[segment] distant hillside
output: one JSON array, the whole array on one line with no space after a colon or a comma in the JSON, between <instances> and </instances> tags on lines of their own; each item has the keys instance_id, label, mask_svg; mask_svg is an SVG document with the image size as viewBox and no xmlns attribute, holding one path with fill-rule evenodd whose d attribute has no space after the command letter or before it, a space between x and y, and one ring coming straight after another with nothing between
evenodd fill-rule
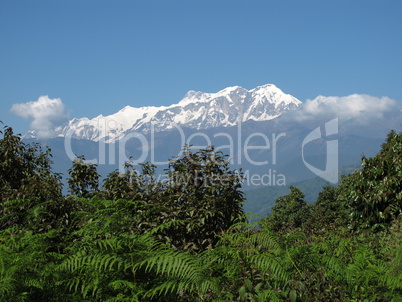
<instances>
[{"instance_id":1,"label":"distant hillside","mask_svg":"<svg viewBox=\"0 0 402 302\"><path fill-rule=\"evenodd\" d=\"M247 212L251 212L256 215L262 217L269 213L271 209L275 204L275 200L280 197L289 194L290 190L288 186L269 186L245 192L246 200L244 204L244 210ZM318 196L318 194L327 183L328 182L318 177L298 182L291 185L296 186L305 194L305 200L310 203L314 203Z\"/></svg>"},{"instance_id":2,"label":"distant hillside","mask_svg":"<svg viewBox=\"0 0 402 302\"><path fill-rule=\"evenodd\" d=\"M297 182L284 186L267 186L252 190L246 191L245 194L246 200L244 204L244 208L245 212L251 212L258 217L263 217L267 215L275 204L276 199L282 196L289 194L290 192L289 186L297 186L305 195L304 201L305 200L310 203L315 203L319 193L325 185L329 184L328 182L319 177L316 177ZM356 165L348 166L341 169L340 174L345 175L354 172L360 167L357 163Z\"/></svg>"}]
</instances>

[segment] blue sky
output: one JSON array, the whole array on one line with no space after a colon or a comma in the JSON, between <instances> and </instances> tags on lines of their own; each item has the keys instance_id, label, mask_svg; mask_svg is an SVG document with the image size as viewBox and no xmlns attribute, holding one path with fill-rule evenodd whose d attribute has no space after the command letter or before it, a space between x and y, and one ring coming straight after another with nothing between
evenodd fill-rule
<instances>
[{"instance_id":1,"label":"blue sky","mask_svg":"<svg viewBox=\"0 0 402 302\"><path fill-rule=\"evenodd\" d=\"M0 0L0 97L1 109L0 120L22 132L28 129L30 122L12 114L10 110L13 104L35 101L42 95L61 99L68 111L70 117L90 117L115 113L125 106L167 105L178 102L188 90L215 92L229 86L237 85L250 89L263 84L272 83L303 101L320 95L343 96L355 93L383 96L402 101L402 1L339 0L335 1L317 0L291 1L181 0L139 1L65 0Z\"/></svg>"}]
</instances>

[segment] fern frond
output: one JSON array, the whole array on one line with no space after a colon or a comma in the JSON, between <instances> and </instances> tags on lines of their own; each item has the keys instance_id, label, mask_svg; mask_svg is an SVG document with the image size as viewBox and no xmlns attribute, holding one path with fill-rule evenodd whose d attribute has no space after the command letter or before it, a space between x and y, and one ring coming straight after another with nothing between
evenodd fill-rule
<instances>
[{"instance_id":1,"label":"fern frond","mask_svg":"<svg viewBox=\"0 0 402 302\"><path fill-rule=\"evenodd\" d=\"M290 280L290 278L287 273L283 266L283 263L280 262L277 257L273 255L268 253L263 253L265 254L260 254L252 256L249 260L251 264L253 264L257 270L261 270L264 274L268 274L272 275L279 280L282 281L286 282Z\"/></svg>"},{"instance_id":2,"label":"fern frond","mask_svg":"<svg viewBox=\"0 0 402 302\"><path fill-rule=\"evenodd\" d=\"M168 250L162 250L154 251L152 256L142 261L134 266L135 269L145 268L146 273L151 271L160 276L164 276L165 281L147 292L147 296L152 297L159 295L176 294L181 291L184 291L189 293L194 292L200 295L205 294L206 291L211 290L218 290L215 280L210 280L209 273L209 267L202 262L201 258L186 252L178 252L166 249Z\"/></svg>"}]
</instances>

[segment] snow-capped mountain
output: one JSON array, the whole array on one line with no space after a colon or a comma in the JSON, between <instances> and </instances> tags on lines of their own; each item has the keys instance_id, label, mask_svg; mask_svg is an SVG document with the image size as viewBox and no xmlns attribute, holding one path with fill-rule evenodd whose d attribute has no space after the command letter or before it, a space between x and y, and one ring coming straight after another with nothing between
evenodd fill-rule
<instances>
[{"instance_id":1,"label":"snow-capped mountain","mask_svg":"<svg viewBox=\"0 0 402 302\"><path fill-rule=\"evenodd\" d=\"M178 126L183 126L199 130L215 127L226 127L236 125L239 121L244 122L249 120L264 121L276 118L286 111L298 109L302 103L294 97L283 92L274 85L268 84L249 90L236 86L226 88L216 93L206 93L194 91L189 91L179 103L164 107L144 107L138 108L127 106L118 112L108 116L100 115L92 119L84 118L75 118L66 125L55 129L58 137L71 136L75 138L109 142L118 140L128 133L137 131L145 133L152 131L158 132L168 130ZM32 131L28 137L35 137Z\"/></svg>"}]
</instances>

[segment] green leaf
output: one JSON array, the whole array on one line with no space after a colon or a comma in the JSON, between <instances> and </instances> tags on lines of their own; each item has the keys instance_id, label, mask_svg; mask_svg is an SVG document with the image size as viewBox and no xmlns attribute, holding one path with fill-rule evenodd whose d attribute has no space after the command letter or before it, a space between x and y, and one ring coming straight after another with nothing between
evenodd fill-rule
<instances>
[{"instance_id":1,"label":"green leaf","mask_svg":"<svg viewBox=\"0 0 402 302\"><path fill-rule=\"evenodd\" d=\"M290 290L289 294L289 298L291 302L296 302L297 298L297 293L295 289L291 289L293 290Z\"/></svg>"}]
</instances>

